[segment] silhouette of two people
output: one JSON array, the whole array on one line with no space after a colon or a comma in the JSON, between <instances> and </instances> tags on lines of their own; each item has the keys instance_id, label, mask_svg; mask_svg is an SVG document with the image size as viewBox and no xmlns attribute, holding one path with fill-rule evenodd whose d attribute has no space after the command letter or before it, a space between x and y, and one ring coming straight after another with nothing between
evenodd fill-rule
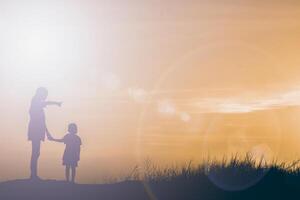
<instances>
[{"instance_id":1,"label":"silhouette of two people","mask_svg":"<svg viewBox=\"0 0 300 200\"><path fill-rule=\"evenodd\" d=\"M68 130L69 133L62 139L54 139L49 132L46 125L46 120L44 108L51 105L55 105L61 107L62 103L53 101L46 101L48 94L48 90L42 87L37 89L36 93L32 99L29 112L30 118L28 129L28 139L32 144L32 148L31 161L30 166L31 174L30 178L35 180L39 180L38 171L38 161L40 154L41 142L45 140L46 134L48 139L53 141L65 143L66 147L63 158L63 163L66 167L66 178L68 182L69 180L70 169L72 169L72 181L75 182L76 169L78 162L80 158L80 151L81 139L77 135L77 128L76 124L70 124Z\"/></svg>"}]
</instances>

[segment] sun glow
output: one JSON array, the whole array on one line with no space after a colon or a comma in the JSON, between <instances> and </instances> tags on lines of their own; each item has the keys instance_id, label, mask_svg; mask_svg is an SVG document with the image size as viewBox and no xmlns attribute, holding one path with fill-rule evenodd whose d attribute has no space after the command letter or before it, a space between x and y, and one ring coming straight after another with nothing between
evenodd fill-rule
<instances>
[{"instance_id":1,"label":"sun glow","mask_svg":"<svg viewBox=\"0 0 300 200\"><path fill-rule=\"evenodd\" d=\"M36 87L43 85L49 87L66 84L66 74L72 73L72 76L81 73L82 69L80 69L86 61L86 55L90 54L91 47L88 38L89 29L78 11L78 5L74 4L67 12L63 10L63 5L59 6L50 2L42 4L29 4L23 5L22 10L19 4L8 3L4 15L11 16L7 22L7 26L3 27L1 42L3 44L1 48L1 81L2 85L6 85L11 88L15 87L20 89Z\"/></svg>"},{"instance_id":2,"label":"sun glow","mask_svg":"<svg viewBox=\"0 0 300 200\"><path fill-rule=\"evenodd\" d=\"M60 67L56 65L58 60L60 60L63 54L62 47L56 39L50 34L45 31L44 32L40 26L30 31L24 31L27 30L23 27L19 27L19 32L23 32L22 37L11 35L12 38L7 50L7 57L6 62L4 66L4 72L6 81L12 83L25 85L34 83L39 84L45 83L49 81L54 79L59 74L65 71L66 67ZM61 70L57 70L58 67Z\"/></svg>"}]
</instances>

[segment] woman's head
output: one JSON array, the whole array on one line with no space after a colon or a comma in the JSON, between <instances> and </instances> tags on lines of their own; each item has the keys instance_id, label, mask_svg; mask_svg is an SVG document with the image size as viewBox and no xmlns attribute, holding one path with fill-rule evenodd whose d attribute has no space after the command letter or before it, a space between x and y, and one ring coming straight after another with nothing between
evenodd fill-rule
<instances>
[{"instance_id":1,"label":"woman's head","mask_svg":"<svg viewBox=\"0 0 300 200\"><path fill-rule=\"evenodd\" d=\"M41 100L45 100L47 98L48 94L48 90L46 88L42 87L41 87L36 90L36 94L35 94L34 98Z\"/></svg>"},{"instance_id":2,"label":"woman's head","mask_svg":"<svg viewBox=\"0 0 300 200\"><path fill-rule=\"evenodd\" d=\"M72 124L69 124L68 128L68 132L71 134L77 134L78 130L77 125L74 123L70 123Z\"/></svg>"}]
</instances>

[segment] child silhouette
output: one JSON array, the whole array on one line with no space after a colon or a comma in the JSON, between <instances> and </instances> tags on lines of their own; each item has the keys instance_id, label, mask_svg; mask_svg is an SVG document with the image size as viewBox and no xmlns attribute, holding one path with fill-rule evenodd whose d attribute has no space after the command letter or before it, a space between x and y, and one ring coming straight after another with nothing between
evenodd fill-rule
<instances>
[{"instance_id":1,"label":"child silhouette","mask_svg":"<svg viewBox=\"0 0 300 200\"><path fill-rule=\"evenodd\" d=\"M80 149L82 142L81 143L81 138L77 135L78 129L76 124L72 123L68 125L68 134L67 134L61 139L56 139L52 137L48 130L47 131L47 135L50 141L60 142L65 144L66 145L65 150L63 156L63 165L66 166L65 171L66 181L69 182L70 180L70 168L72 172L72 177L71 182L73 183L75 182L76 170L77 165L78 167L78 162L80 159Z\"/></svg>"}]
</instances>

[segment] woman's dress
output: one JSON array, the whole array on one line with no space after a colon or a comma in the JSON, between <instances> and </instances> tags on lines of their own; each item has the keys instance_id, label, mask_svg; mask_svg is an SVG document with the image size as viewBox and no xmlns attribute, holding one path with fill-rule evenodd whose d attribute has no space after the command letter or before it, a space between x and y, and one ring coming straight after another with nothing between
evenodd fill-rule
<instances>
[{"instance_id":1,"label":"woman's dress","mask_svg":"<svg viewBox=\"0 0 300 200\"><path fill-rule=\"evenodd\" d=\"M30 120L28 130L28 140L33 141L43 141L45 140L46 126L45 115L44 111L45 103L40 101L35 100L33 99L31 103L30 112L29 111L30 116Z\"/></svg>"}]
</instances>

